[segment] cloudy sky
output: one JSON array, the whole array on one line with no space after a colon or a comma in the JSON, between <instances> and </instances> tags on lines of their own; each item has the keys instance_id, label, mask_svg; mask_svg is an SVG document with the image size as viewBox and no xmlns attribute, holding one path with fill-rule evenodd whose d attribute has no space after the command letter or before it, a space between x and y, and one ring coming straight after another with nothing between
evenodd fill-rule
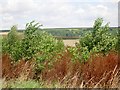
<instances>
[{"instance_id":1,"label":"cloudy sky","mask_svg":"<svg viewBox=\"0 0 120 90\"><path fill-rule=\"evenodd\" d=\"M42 24L43 24L43 28L47 28L52 27L50 28L63 27L92 27L93 25L94 20L99 17L101 17L104 19L104 23L110 22L110 26L118 26L118 1L120 0L0 0L0 19L1 17L0 24L0 29L11 29L9 28L13 25L17 25L19 29L24 28L25 28L25 24L33 20Z\"/></svg>"}]
</instances>

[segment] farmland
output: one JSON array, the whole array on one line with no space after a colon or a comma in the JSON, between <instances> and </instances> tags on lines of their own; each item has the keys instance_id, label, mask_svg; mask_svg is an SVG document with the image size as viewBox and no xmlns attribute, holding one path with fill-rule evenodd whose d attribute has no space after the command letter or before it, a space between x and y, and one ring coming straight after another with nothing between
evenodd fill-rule
<instances>
[{"instance_id":1,"label":"farmland","mask_svg":"<svg viewBox=\"0 0 120 90\"><path fill-rule=\"evenodd\" d=\"M115 28L111 29L108 24L107 24L103 26L102 27L103 19L99 18L97 19L96 19L94 23L93 28L89 28L85 30L78 30L78 28L70 29L59 30L57 31L54 29L51 30L47 29L42 30L39 26L42 26L38 24L40 23L35 23L34 21L26 24L26 28L23 33L19 33L16 26L13 26L7 35L6 35L1 39L2 43L2 66L3 88L120 88L119 85L119 70L120 68L118 64L119 60L118 59L118 53L119 49L118 44L118 33L117 28Z\"/></svg>"},{"instance_id":2,"label":"farmland","mask_svg":"<svg viewBox=\"0 0 120 90\"><path fill-rule=\"evenodd\" d=\"M63 40L65 46L75 46L75 43L78 43L80 41L78 39L72 40L68 39L70 40Z\"/></svg>"}]
</instances>

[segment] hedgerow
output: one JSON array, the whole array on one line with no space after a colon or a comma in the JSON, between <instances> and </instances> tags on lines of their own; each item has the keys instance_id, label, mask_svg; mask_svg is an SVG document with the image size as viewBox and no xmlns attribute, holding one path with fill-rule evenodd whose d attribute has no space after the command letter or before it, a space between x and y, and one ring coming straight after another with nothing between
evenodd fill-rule
<instances>
[{"instance_id":1,"label":"hedgerow","mask_svg":"<svg viewBox=\"0 0 120 90\"><path fill-rule=\"evenodd\" d=\"M31 22L26 24L26 28L23 34L23 36L21 40L20 37L17 32L17 29L14 25L11 29L11 30L6 38L3 39L3 45L2 43L3 52L6 53L10 54L11 58L16 61L20 60L21 59L29 60L34 59L38 61L36 62L40 62L40 64L45 61L45 60L49 60L50 61L56 55L64 50L64 45L63 41L60 41L56 39L50 34L49 34L41 29L40 28L41 24L37 23L34 24L34 21ZM73 56L72 60L78 60L81 62L87 61L91 54L96 53L103 53L105 56L111 50L115 50L118 44L118 41L117 36L114 35L110 32L109 23L105 24L107 25L102 25L103 21L103 19L101 18L96 19L93 26L93 30L92 30L84 35L85 36L81 36L78 44L73 49L72 47L68 48L68 50L72 55ZM40 66L42 65L38 65Z\"/></svg>"},{"instance_id":2,"label":"hedgerow","mask_svg":"<svg viewBox=\"0 0 120 90\"><path fill-rule=\"evenodd\" d=\"M33 24L34 22L34 21L27 24L26 25L26 29L24 33L23 32L23 37L21 37L22 39L20 40L18 35L17 30L14 26L12 27L10 32L8 33L7 38L6 36L3 40L2 49L3 47L3 53L7 53L10 54L11 58L15 61L17 61L21 59L29 60L31 59L35 59L39 61L43 61L47 59L50 59L52 55L56 55L54 54L60 52L64 49L64 45L62 41L59 41L56 39L50 34L48 34L48 33L41 30L38 28L42 25L39 25L39 23Z\"/></svg>"}]
</instances>

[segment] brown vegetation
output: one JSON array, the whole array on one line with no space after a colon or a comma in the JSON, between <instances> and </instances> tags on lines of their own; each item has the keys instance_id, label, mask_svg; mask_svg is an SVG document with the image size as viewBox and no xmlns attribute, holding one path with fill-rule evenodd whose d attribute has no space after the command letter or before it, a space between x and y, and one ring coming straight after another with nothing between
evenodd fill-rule
<instances>
[{"instance_id":1,"label":"brown vegetation","mask_svg":"<svg viewBox=\"0 0 120 90\"><path fill-rule=\"evenodd\" d=\"M61 58L57 60L54 64L52 69L47 68L43 71L42 76L43 80L55 81L57 80L63 84L63 81L69 81L66 83L69 83L71 85L75 83L76 88L77 87L81 85L81 83L85 84L85 86L89 86L90 87L93 83L93 86L97 85L98 86L99 84L103 86L107 87L106 85L116 84L114 83L116 82L113 82L115 78L113 77L118 75L115 74L118 74L117 65L118 67L118 57L117 53L112 52L110 53L106 56L99 55L97 56L92 56L90 60L87 62L83 64L79 63L79 61L73 62L71 61L70 54L67 52L65 52ZM118 81L118 78L117 79Z\"/></svg>"},{"instance_id":2,"label":"brown vegetation","mask_svg":"<svg viewBox=\"0 0 120 90\"><path fill-rule=\"evenodd\" d=\"M13 64L11 59L10 59L9 55L3 55L2 58L2 77L8 79L16 78L22 75L26 76L28 78L32 78L34 75L34 65L35 65L33 61L31 61L31 60L26 62L25 60L21 60L18 62Z\"/></svg>"},{"instance_id":3,"label":"brown vegetation","mask_svg":"<svg viewBox=\"0 0 120 90\"><path fill-rule=\"evenodd\" d=\"M40 81L42 78L42 80L47 82L50 83L57 82L64 87L117 87L119 78L118 77L118 54L114 52L110 52L107 56L100 55L100 54L97 56L92 55L90 59L85 63L81 63L78 61L73 62L71 59L71 54L67 51L62 54L58 56L61 56L54 62L53 63L53 67L51 68L50 69L46 63L45 65L45 69L36 76L35 75L35 68L34 66L35 64L33 60L27 61L21 60L17 63L12 64L11 62L12 62L8 55L3 55L2 58L2 76L7 79L15 78L23 76L25 80L26 79L27 79L35 77L40 77Z\"/></svg>"}]
</instances>

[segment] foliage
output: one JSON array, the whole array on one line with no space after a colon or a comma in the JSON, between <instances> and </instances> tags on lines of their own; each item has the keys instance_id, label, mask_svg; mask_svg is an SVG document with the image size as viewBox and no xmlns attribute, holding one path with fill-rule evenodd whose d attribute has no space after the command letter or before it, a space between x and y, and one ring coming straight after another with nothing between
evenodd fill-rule
<instances>
[{"instance_id":1,"label":"foliage","mask_svg":"<svg viewBox=\"0 0 120 90\"><path fill-rule=\"evenodd\" d=\"M42 31L39 30L39 26L36 25L40 25L38 23L33 25L33 22L30 22L32 23L28 23L26 26L26 29L24 34L24 38L22 43L23 51L23 55L25 59L30 59L36 57L42 57L38 60L42 61L41 60L45 61L43 60L48 59L49 59L49 57L51 53L60 51L60 47L62 49L64 44L62 43L64 42L60 42L51 35L46 32Z\"/></svg>"},{"instance_id":2,"label":"foliage","mask_svg":"<svg viewBox=\"0 0 120 90\"><path fill-rule=\"evenodd\" d=\"M89 59L90 54L87 48L87 47L82 48L80 49L77 47L71 47L67 48L70 53L71 53L72 57L73 58L71 58L74 63L77 59L78 60L82 63L85 63L83 62L87 61L88 57Z\"/></svg>"},{"instance_id":3,"label":"foliage","mask_svg":"<svg viewBox=\"0 0 120 90\"><path fill-rule=\"evenodd\" d=\"M2 39L3 39L2 35L0 35L0 55L2 52Z\"/></svg>"},{"instance_id":4,"label":"foliage","mask_svg":"<svg viewBox=\"0 0 120 90\"><path fill-rule=\"evenodd\" d=\"M110 50L115 49L117 41L117 37L112 35L109 31L110 30L108 22L105 26L102 26L103 20L102 18L98 18L97 21L96 19L93 27L93 31L85 34L85 37L84 35L81 39L80 37L79 43L83 59L85 60L89 58L91 52L92 53L96 53L101 52L99 53L107 54Z\"/></svg>"},{"instance_id":5,"label":"foliage","mask_svg":"<svg viewBox=\"0 0 120 90\"><path fill-rule=\"evenodd\" d=\"M86 32L87 33L89 31L93 31L93 30L92 26L91 28L87 28L83 27L85 28L48 28L42 29L42 30L47 32L53 35L54 36L58 36L59 38L59 36L63 38L64 39L66 37L74 37L79 38L79 36L84 36ZM118 28L116 27L110 27L110 28L109 32L113 34L113 35L117 35Z\"/></svg>"},{"instance_id":6,"label":"foliage","mask_svg":"<svg viewBox=\"0 0 120 90\"><path fill-rule=\"evenodd\" d=\"M58 40L53 37L52 35L47 33L48 32L42 31L38 28L42 25L39 25L39 23L34 24L34 21L31 22L26 24L26 29L22 36L23 37L19 37L19 35L18 35L16 26L14 26L12 27L10 32L8 33L7 37L3 38L3 42L2 46L3 50L3 53L7 53L10 54L11 58L16 61L20 60L21 59L29 60L34 58L35 59L40 63L46 60L51 60L51 59L55 54L59 53L64 49L64 45L63 41ZM21 38L23 39L20 39Z\"/></svg>"},{"instance_id":7,"label":"foliage","mask_svg":"<svg viewBox=\"0 0 120 90\"><path fill-rule=\"evenodd\" d=\"M26 29L25 31L22 39L19 38L19 34L18 36L16 25L11 28L11 30L6 38L3 38L2 48L4 53L9 53L12 59L17 61L18 60L22 58L26 60L29 60L33 58L36 59L37 62L41 64L37 66L42 66L42 62L43 62L46 60L51 61L55 55L62 52L63 49L64 51L64 45L62 40L58 40L51 35L39 28L39 27L43 25L36 23L34 25L34 21L31 22L26 24ZM102 18L98 18L95 22L92 30L85 34L83 37L81 36L79 43L76 47L70 48L68 48L68 49L73 56L73 60L75 60L77 59L83 62L83 61L88 59L89 58L91 53L99 53L107 54L110 50L114 50L116 48L117 44L117 36L113 35L110 31L109 25L108 23L104 26L102 26L103 20ZM74 30L72 29L68 30L65 31L79 34L79 30L77 29Z\"/></svg>"},{"instance_id":8,"label":"foliage","mask_svg":"<svg viewBox=\"0 0 120 90\"><path fill-rule=\"evenodd\" d=\"M72 61L75 62L75 60L81 59L80 58L80 53L78 52L78 48L74 47L68 47L67 50L71 53L72 57Z\"/></svg>"},{"instance_id":9,"label":"foliage","mask_svg":"<svg viewBox=\"0 0 120 90\"><path fill-rule=\"evenodd\" d=\"M2 40L2 52L4 53L8 53L11 57L12 58L15 60L17 60L21 58L22 57L21 46L21 38L20 40L18 33L17 32L17 28L18 27L14 26L10 28L12 29L11 30L8 34L6 38L5 36Z\"/></svg>"},{"instance_id":10,"label":"foliage","mask_svg":"<svg viewBox=\"0 0 120 90\"><path fill-rule=\"evenodd\" d=\"M37 29L38 31L39 25L38 27L38 23L34 25L33 26L33 22L28 23L26 25L26 29L24 33L24 37L22 41L22 50L23 54L22 54L24 58L25 59L29 59L33 58L35 53L37 53L37 46L36 48L37 43L37 39L35 35L34 34Z\"/></svg>"}]
</instances>

